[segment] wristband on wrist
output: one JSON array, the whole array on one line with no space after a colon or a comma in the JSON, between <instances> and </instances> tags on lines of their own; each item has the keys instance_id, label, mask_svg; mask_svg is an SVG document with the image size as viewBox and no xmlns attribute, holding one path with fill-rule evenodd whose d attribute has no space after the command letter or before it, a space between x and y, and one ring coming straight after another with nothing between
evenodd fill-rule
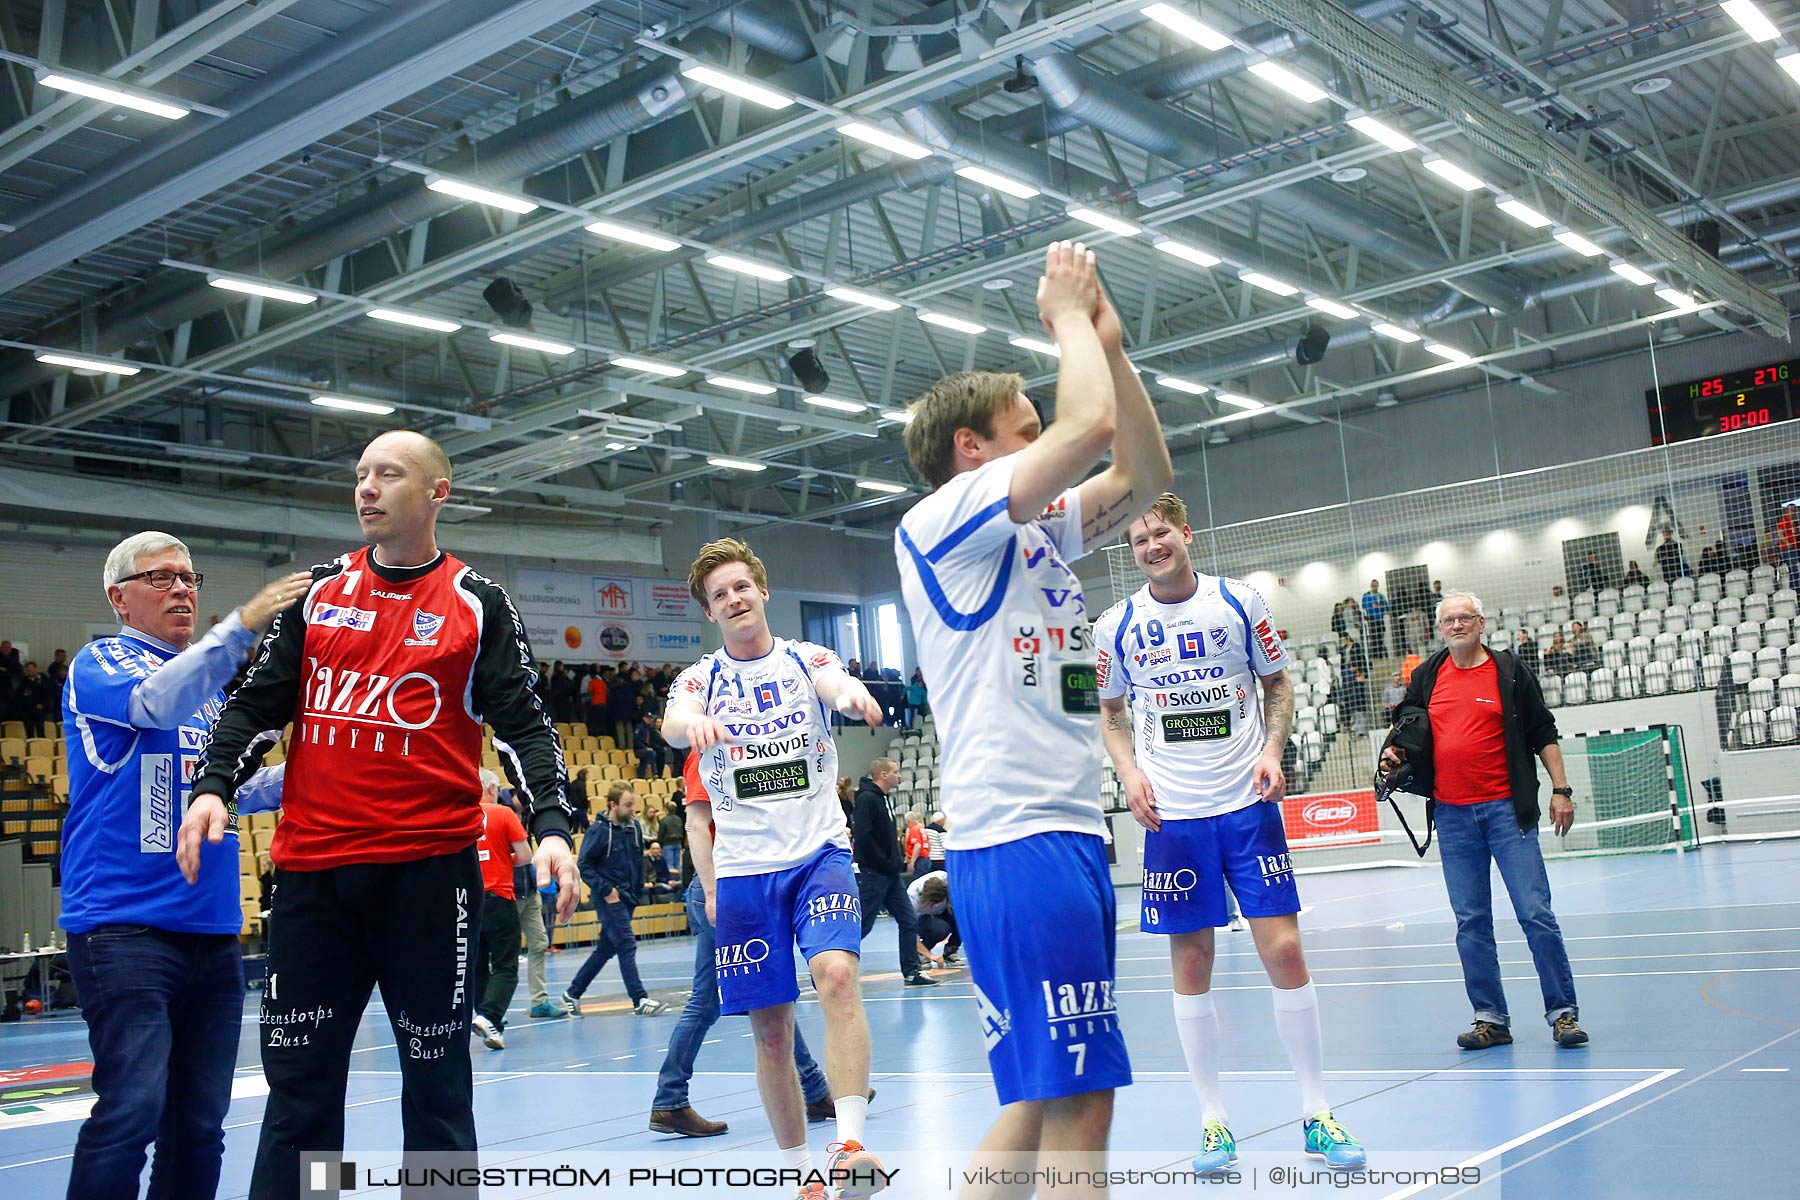
<instances>
[{"instance_id":1,"label":"wristband on wrist","mask_svg":"<svg viewBox=\"0 0 1800 1200\"><path fill-rule=\"evenodd\" d=\"M1552 789L1553 794L1571 798L1573 795L1573 791L1572 787L1557 787Z\"/></svg>"}]
</instances>

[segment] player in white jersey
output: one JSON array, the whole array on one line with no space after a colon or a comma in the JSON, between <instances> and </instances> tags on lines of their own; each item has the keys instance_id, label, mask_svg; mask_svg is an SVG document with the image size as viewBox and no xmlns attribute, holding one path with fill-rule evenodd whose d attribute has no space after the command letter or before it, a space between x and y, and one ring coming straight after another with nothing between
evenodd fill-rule
<instances>
[{"instance_id":1,"label":"player in white jersey","mask_svg":"<svg viewBox=\"0 0 1800 1200\"><path fill-rule=\"evenodd\" d=\"M761 560L742 542L728 538L704 545L689 572L690 591L709 620L719 624L724 645L681 673L672 685L662 733L670 745L694 749L709 800L687 805L688 844L716 932L715 961L723 1014L748 1013L755 1038L757 1079L762 1102L787 1165L801 1173L800 1196L823 1200L831 1183L840 1197L868 1197L886 1186L887 1173L861 1143L867 1114L870 1037L859 989L861 911L843 812L836 797L837 754L829 725L829 708L879 725L883 709L827 647L773 637L766 622L767 576ZM835 1099L838 1139L831 1145L824 1177L815 1176L806 1141L806 1108L794 1063L794 1005L798 997L793 952L797 940L811 971L827 1027L826 1070Z\"/></svg>"},{"instance_id":2,"label":"player in white jersey","mask_svg":"<svg viewBox=\"0 0 1800 1200\"><path fill-rule=\"evenodd\" d=\"M1122 527L1172 478L1169 458L1152 405L1123 348L1120 321L1101 289L1093 254L1077 243L1050 245L1037 297L1040 320L1061 349L1054 422L1045 430L1017 375L966 372L945 378L911 405L906 441L910 463L936 490L903 517L895 538L903 591L942 740L941 795L949 821L946 863L1002 1113L980 1146L984 1162L1010 1165L1043 1152L1074 1152L1056 1167L1102 1168L1115 1088L1131 1081L1114 1002L1114 890L1106 862L1089 618L1071 562ZM1105 1195L1102 1175L1085 1190L1059 1187L1058 1195ZM1112 467L1081 482L1110 448ZM981 1185L967 1184L964 1198L994 1194Z\"/></svg>"},{"instance_id":3,"label":"player in white jersey","mask_svg":"<svg viewBox=\"0 0 1800 1200\"><path fill-rule=\"evenodd\" d=\"M1300 907L1280 810L1286 782L1281 760L1294 719L1294 690L1287 674L1289 660L1262 595L1242 581L1198 574L1192 565L1185 503L1166 493L1129 527L1129 544L1149 583L1102 615L1094 630L1103 737L1133 814L1146 829L1141 930L1170 937L1176 1026L1202 1110L1203 1149L1193 1162L1197 1172L1224 1171L1237 1157L1219 1087L1220 1025L1210 990L1215 927L1227 924L1226 883L1237 898L1274 988L1274 1019L1300 1083L1305 1150L1336 1168L1354 1168L1366 1161L1362 1146L1332 1117L1324 1092L1321 1033L1316 994L1304 961L1297 918Z\"/></svg>"}]
</instances>

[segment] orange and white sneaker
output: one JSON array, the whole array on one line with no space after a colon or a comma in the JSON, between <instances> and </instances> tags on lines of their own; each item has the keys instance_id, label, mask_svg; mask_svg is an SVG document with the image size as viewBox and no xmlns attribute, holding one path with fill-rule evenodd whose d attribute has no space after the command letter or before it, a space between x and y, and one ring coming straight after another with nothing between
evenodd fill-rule
<instances>
[{"instance_id":1,"label":"orange and white sneaker","mask_svg":"<svg viewBox=\"0 0 1800 1200\"><path fill-rule=\"evenodd\" d=\"M828 1146L825 1175L836 1187L835 1196L840 1200L863 1200L884 1190L887 1185L885 1169L879 1159L863 1147L861 1143L852 1140L833 1143Z\"/></svg>"},{"instance_id":2,"label":"orange and white sneaker","mask_svg":"<svg viewBox=\"0 0 1800 1200\"><path fill-rule=\"evenodd\" d=\"M830 1200L829 1194L822 1183L816 1181L801 1187L796 1194L796 1200Z\"/></svg>"}]
</instances>

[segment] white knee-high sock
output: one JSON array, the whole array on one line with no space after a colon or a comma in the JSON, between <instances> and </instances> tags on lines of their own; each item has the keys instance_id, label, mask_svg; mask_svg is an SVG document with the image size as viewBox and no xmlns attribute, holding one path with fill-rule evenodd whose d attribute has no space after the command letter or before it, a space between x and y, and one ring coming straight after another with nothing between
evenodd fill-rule
<instances>
[{"instance_id":1,"label":"white knee-high sock","mask_svg":"<svg viewBox=\"0 0 1800 1200\"><path fill-rule=\"evenodd\" d=\"M1300 1088L1304 1120L1328 1109L1323 1078L1322 1035L1315 986L1310 980L1296 989L1273 988L1274 1019L1280 1037L1287 1051Z\"/></svg>"},{"instance_id":2,"label":"white knee-high sock","mask_svg":"<svg viewBox=\"0 0 1800 1200\"><path fill-rule=\"evenodd\" d=\"M1228 1121L1222 1098L1219 1070L1220 1024L1211 992L1192 995L1175 992L1173 996L1173 1009L1178 1035L1200 1105L1202 1122L1209 1120Z\"/></svg>"},{"instance_id":3,"label":"white knee-high sock","mask_svg":"<svg viewBox=\"0 0 1800 1200\"><path fill-rule=\"evenodd\" d=\"M838 1142L856 1141L860 1144L863 1140L869 1101L865 1094L837 1098L834 1102Z\"/></svg>"}]
</instances>

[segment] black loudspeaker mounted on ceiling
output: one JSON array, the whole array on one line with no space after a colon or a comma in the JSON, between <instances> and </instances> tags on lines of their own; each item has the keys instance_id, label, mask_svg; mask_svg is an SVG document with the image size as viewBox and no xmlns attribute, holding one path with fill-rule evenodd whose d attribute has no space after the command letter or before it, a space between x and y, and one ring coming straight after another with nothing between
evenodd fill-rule
<instances>
[{"instance_id":1,"label":"black loudspeaker mounted on ceiling","mask_svg":"<svg viewBox=\"0 0 1800 1200\"><path fill-rule=\"evenodd\" d=\"M1688 235L1691 241L1709 255L1715 258L1719 256L1721 248L1721 228L1716 220L1704 220L1689 226Z\"/></svg>"},{"instance_id":2,"label":"black loudspeaker mounted on ceiling","mask_svg":"<svg viewBox=\"0 0 1800 1200\"><path fill-rule=\"evenodd\" d=\"M797 380L806 392L814 394L822 393L830 387L831 379L814 350L809 347L798 351L788 359L788 365Z\"/></svg>"},{"instance_id":3,"label":"black loudspeaker mounted on ceiling","mask_svg":"<svg viewBox=\"0 0 1800 1200\"><path fill-rule=\"evenodd\" d=\"M483 291L484 300L506 325L517 328L528 328L531 324L534 308L516 283L505 277L496 277Z\"/></svg>"},{"instance_id":4,"label":"black loudspeaker mounted on ceiling","mask_svg":"<svg viewBox=\"0 0 1800 1200\"><path fill-rule=\"evenodd\" d=\"M1297 364L1302 367L1314 365L1323 359L1330 341L1330 332L1321 325L1310 322L1297 340L1295 354Z\"/></svg>"}]
</instances>

